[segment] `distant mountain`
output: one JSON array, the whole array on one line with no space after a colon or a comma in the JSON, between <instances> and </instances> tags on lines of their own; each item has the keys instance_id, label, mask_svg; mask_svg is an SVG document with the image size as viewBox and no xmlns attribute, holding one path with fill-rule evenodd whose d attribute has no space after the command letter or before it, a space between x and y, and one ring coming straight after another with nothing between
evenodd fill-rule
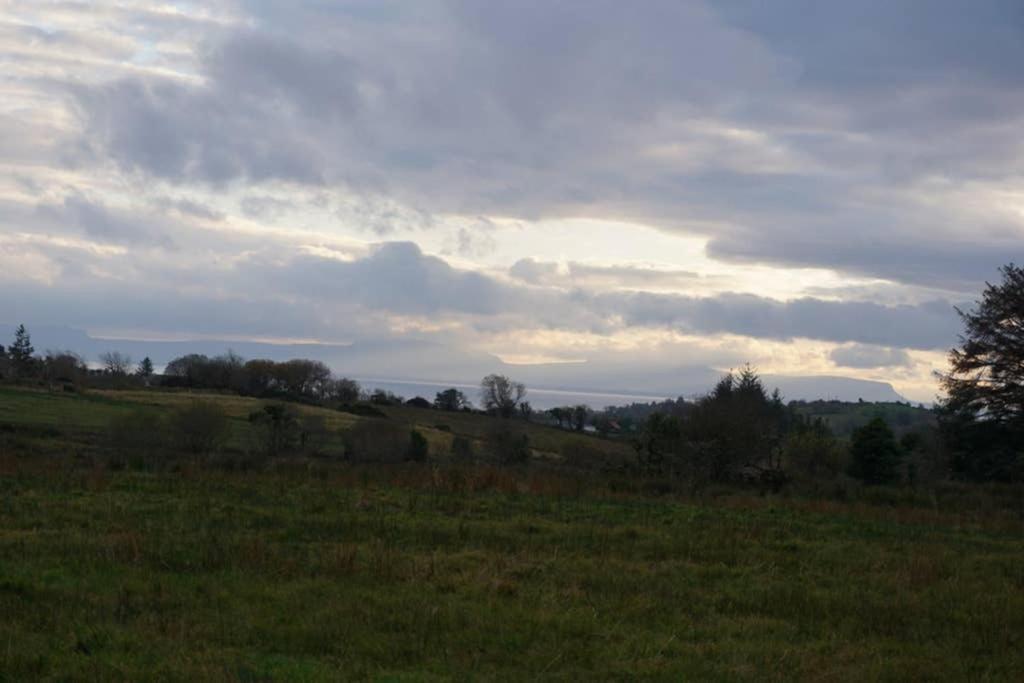
<instances>
[{"instance_id":1,"label":"distant mountain","mask_svg":"<svg viewBox=\"0 0 1024 683\"><path fill-rule=\"evenodd\" d=\"M613 360L522 365L506 363L493 355L416 339L360 341L350 345L326 344L278 344L261 342L204 340L158 341L107 339L93 337L81 330L64 326L35 326L29 329L35 347L40 354L49 349L70 349L94 363L104 351L116 350L131 355L136 361L148 355L159 369L173 358L190 353L217 355L230 349L246 358L263 358L279 361L295 358L310 358L325 362L338 374L404 382L453 383L475 385L485 375L494 372L508 375L534 388L579 393L613 393L670 397L695 397L707 392L722 374L720 370L698 365L680 365L668 368L619 355ZM763 379L770 389L778 387L787 400L832 399L846 401L905 401L888 383L840 377L818 376L783 376L765 375ZM12 339L15 326L0 324L0 340Z\"/></svg>"},{"instance_id":2,"label":"distant mountain","mask_svg":"<svg viewBox=\"0 0 1024 683\"><path fill-rule=\"evenodd\" d=\"M784 376L766 375L763 379L767 386L778 387L785 400L809 400L820 399L844 401L887 402L904 402L908 400L897 392L890 383L850 378L827 376Z\"/></svg>"}]
</instances>

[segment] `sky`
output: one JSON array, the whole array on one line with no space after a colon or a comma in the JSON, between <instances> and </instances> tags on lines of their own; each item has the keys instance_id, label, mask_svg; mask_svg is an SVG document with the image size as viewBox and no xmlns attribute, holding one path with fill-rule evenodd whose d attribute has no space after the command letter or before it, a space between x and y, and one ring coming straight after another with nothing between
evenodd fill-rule
<instances>
[{"instance_id":1,"label":"sky","mask_svg":"<svg viewBox=\"0 0 1024 683\"><path fill-rule=\"evenodd\" d=\"M969 306L1002 264L1020 259L1024 234L1024 6L1018 0L701 1L419 0L235 0L216 3L0 1L0 323L66 324L99 336L139 339L204 339L362 343L417 338L490 353L512 363L600 361L688 364L725 369L749 362L765 373L882 379L915 401L935 398L935 377L961 328L953 306Z\"/></svg>"}]
</instances>

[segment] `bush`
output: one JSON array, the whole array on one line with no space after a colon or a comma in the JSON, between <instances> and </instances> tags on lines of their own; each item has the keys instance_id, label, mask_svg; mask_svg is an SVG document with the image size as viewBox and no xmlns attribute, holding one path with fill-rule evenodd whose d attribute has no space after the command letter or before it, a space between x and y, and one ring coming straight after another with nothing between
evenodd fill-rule
<instances>
[{"instance_id":1,"label":"bush","mask_svg":"<svg viewBox=\"0 0 1024 683\"><path fill-rule=\"evenodd\" d=\"M211 402L195 401L188 405L177 409L170 415L169 424L172 435L181 449L194 454L211 454L220 449L226 442L230 426L227 415L221 407Z\"/></svg>"},{"instance_id":2,"label":"bush","mask_svg":"<svg viewBox=\"0 0 1024 683\"><path fill-rule=\"evenodd\" d=\"M362 417L368 417L385 418L387 417L385 413L371 404L362 402L353 404L345 404L339 407L340 411L345 412Z\"/></svg>"},{"instance_id":3,"label":"bush","mask_svg":"<svg viewBox=\"0 0 1024 683\"><path fill-rule=\"evenodd\" d=\"M429 453L429 445L427 439L418 431L414 429L410 433L410 441L407 455L407 459L416 462L422 462L426 461Z\"/></svg>"},{"instance_id":4,"label":"bush","mask_svg":"<svg viewBox=\"0 0 1024 683\"><path fill-rule=\"evenodd\" d=\"M797 480L832 480L847 468L847 455L843 447L831 436L811 431L790 434L784 442L782 455L783 465Z\"/></svg>"},{"instance_id":5,"label":"bush","mask_svg":"<svg viewBox=\"0 0 1024 683\"><path fill-rule=\"evenodd\" d=\"M325 453L331 438L331 432L323 415L318 413L308 413L299 418L299 443L302 451L313 455L321 455Z\"/></svg>"},{"instance_id":6,"label":"bush","mask_svg":"<svg viewBox=\"0 0 1024 683\"><path fill-rule=\"evenodd\" d=\"M451 446L451 456L455 461L465 463L472 462L475 458L475 454L472 441L465 436L457 435L452 439Z\"/></svg>"},{"instance_id":7,"label":"bush","mask_svg":"<svg viewBox=\"0 0 1024 683\"><path fill-rule=\"evenodd\" d=\"M249 415L249 422L254 426L258 441L258 449L269 456L275 456L293 450L300 437L300 429L298 417L293 407L286 404L273 404L264 406L261 410L255 411Z\"/></svg>"},{"instance_id":8,"label":"bush","mask_svg":"<svg viewBox=\"0 0 1024 683\"><path fill-rule=\"evenodd\" d=\"M406 406L414 407L424 409L432 409L434 404L422 397L417 396L410 399L405 402Z\"/></svg>"},{"instance_id":9,"label":"bush","mask_svg":"<svg viewBox=\"0 0 1024 683\"><path fill-rule=\"evenodd\" d=\"M486 441L490 455L503 465L516 465L528 462L531 453L528 435L513 428L506 423L499 423L491 429L487 436Z\"/></svg>"},{"instance_id":10,"label":"bush","mask_svg":"<svg viewBox=\"0 0 1024 683\"><path fill-rule=\"evenodd\" d=\"M596 468L604 463L604 453L584 438L573 438L563 442L560 449L560 454L565 465L575 468Z\"/></svg>"},{"instance_id":11,"label":"bush","mask_svg":"<svg viewBox=\"0 0 1024 683\"><path fill-rule=\"evenodd\" d=\"M398 463L404 461L409 454L411 439L409 430L403 426L386 420L361 420L344 434L346 458L354 462Z\"/></svg>"}]
</instances>

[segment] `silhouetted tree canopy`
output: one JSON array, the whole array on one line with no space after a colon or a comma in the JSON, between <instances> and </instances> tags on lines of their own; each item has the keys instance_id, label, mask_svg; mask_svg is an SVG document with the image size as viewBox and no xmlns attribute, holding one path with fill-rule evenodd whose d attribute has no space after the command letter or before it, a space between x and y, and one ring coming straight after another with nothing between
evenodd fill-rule
<instances>
[{"instance_id":1,"label":"silhouetted tree canopy","mask_svg":"<svg viewBox=\"0 0 1024 683\"><path fill-rule=\"evenodd\" d=\"M485 410L506 418L515 415L517 407L527 394L525 386L521 383L513 381L504 375L492 374L487 376L482 380L480 393L481 397L481 402Z\"/></svg>"},{"instance_id":2,"label":"silhouetted tree canopy","mask_svg":"<svg viewBox=\"0 0 1024 683\"><path fill-rule=\"evenodd\" d=\"M898 468L904 452L897 442L893 433L883 418L876 418L854 431L851 440L850 452L851 456L850 475L870 484L885 484L895 482L898 478Z\"/></svg>"},{"instance_id":3,"label":"silhouetted tree canopy","mask_svg":"<svg viewBox=\"0 0 1024 683\"><path fill-rule=\"evenodd\" d=\"M459 390L455 388L450 388L436 393L434 403L434 407L440 410L451 411L458 411L471 406L465 395Z\"/></svg>"},{"instance_id":4,"label":"silhouetted tree canopy","mask_svg":"<svg viewBox=\"0 0 1024 683\"><path fill-rule=\"evenodd\" d=\"M72 384L81 384L88 373L87 365L81 357L70 351L51 351L47 352L43 361L43 365L46 378L49 382L60 382Z\"/></svg>"},{"instance_id":5,"label":"silhouetted tree canopy","mask_svg":"<svg viewBox=\"0 0 1024 683\"><path fill-rule=\"evenodd\" d=\"M120 352L116 351L109 351L100 355L100 361L103 365L103 369L105 373L118 377L123 377L129 373L132 363L131 357Z\"/></svg>"},{"instance_id":6,"label":"silhouetted tree canopy","mask_svg":"<svg viewBox=\"0 0 1024 683\"><path fill-rule=\"evenodd\" d=\"M637 441L639 464L646 472L688 478L694 481L726 482L752 478L777 487L783 480L781 457L783 437L792 431L806 428L806 423L784 405L777 391L769 395L754 369L747 366L737 375L730 372L720 380L709 394L677 414L652 413L647 419Z\"/></svg>"},{"instance_id":7,"label":"silhouetted tree canopy","mask_svg":"<svg viewBox=\"0 0 1024 683\"><path fill-rule=\"evenodd\" d=\"M1002 280L999 284L987 283L981 299L971 311L957 310L966 328L958 346L949 352L951 371L941 378L948 397L939 408L940 426L954 473L968 479L1024 479L1024 270L1011 263L1000 269Z\"/></svg>"},{"instance_id":8,"label":"silhouetted tree canopy","mask_svg":"<svg viewBox=\"0 0 1024 683\"><path fill-rule=\"evenodd\" d=\"M948 393L950 406L984 416L985 419L1006 423L1019 423L1024 417L1024 270L1011 264L1000 269L1004 280L996 285L987 283L982 299L972 311L957 310L965 326L960 346L951 350L949 358L952 369L943 379L943 385Z\"/></svg>"},{"instance_id":9,"label":"silhouetted tree canopy","mask_svg":"<svg viewBox=\"0 0 1024 683\"><path fill-rule=\"evenodd\" d=\"M31 343L31 338L23 323L16 328L15 339L8 349L8 354L14 370L17 375L22 376L31 376L34 366L34 359L33 355L35 350Z\"/></svg>"},{"instance_id":10,"label":"silhouetted tree canopy","mask_svg":"<svg viewBox=\"0 0 1024 683\"><path fill-rule=\"evenodd\" d=\"M429 409L433 407L433 404L425 398L417 396L405 401L406 405L418 408Z\"/></svg>"},{"instance_id":11,"label":"silhouetted tree canopy","mask_svg":"<svg viewBox=\"0 0 1024 683\"><path fill-rule=\"evenodd\" d=\"M318 360L294 359L284 362L260 359L246 361L231 350L213 358L199 354L190 354L176 358L168 363L164 372L164 383L171 386L235 391L241 394L266 397L288 397L319 401L335 400L346 404L358 400L360 388L356 381L345 378L335 378L328 366Z\"/></svg>"},{"instance_id":12,"label":"silhouetted tree canopy","mask_svg":"<svg viewBox=\"0 0 1024 683\"><path fill-rule=\"evenodd\" d=\"M154 367L151 359L146 355L139 364L136 372L141 377L149 377L153 375L154 371Z\"/></svg>"}]
</instances>

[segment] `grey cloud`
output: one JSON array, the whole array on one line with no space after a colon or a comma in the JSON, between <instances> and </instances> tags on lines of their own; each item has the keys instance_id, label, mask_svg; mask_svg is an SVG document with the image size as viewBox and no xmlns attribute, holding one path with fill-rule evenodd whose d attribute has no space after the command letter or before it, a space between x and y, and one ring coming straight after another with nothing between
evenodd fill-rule
<instances>
[{"instance_id":1,"label":"grey cloud","mask_svg":"<svg viewBox=\"0 0 1024 683\"><path fill-rule=\"evenodd\" d=\"M675 327L687 332L701 334L731 333L753 337L787 340L799 337L834 342L853 342L924 349L946 348L955 342L959 327L950 302L934 301L919 305L884 306L865 302L840 302L806 298L783 302L752 295L730 294L702 298L637 292L622 294L608 294L595 297L595 304L618 313L627 325Z\"/></svg>"},{"instance_id":2,"label":"grey cloud","mask_svg":"<svg viewBox=\"0 0 1024 683\"><path fill-rule=\"evenodd\" d=\"M274 219L286 213L294 208L294 203L278 199L272 197L258 196L247 196L241 200L240 207L245 216L252 218Z\"/></svg>"},{"instance_id":3,"label":"grey cloud","mask_svg":"<svg viewBox=\"0 0 1024 683\"><path fill-rule=\"evenodd\" d=\"M147 225L146 219L138 215L125 215L121 212L112 210L102 204L77 195L73 195L65 198L62 204L42 204L37 209L37 214L46 221L63 226L75 227L84 235L100 242L129 245L157 246L167 249L174 249L174 241L162 230L163 226Z\"/></svg>"},{"instance_id":4,"label":"grey cloud","mask_svg":"<svg viewBox=\"0 0 1024 683\"><path fill-rule=\"evenodd\" d=\"M509 274L514 278L530 284L536 284L549 283L553 277L557 277L558 273L558 264L551 262L546 262L538 261L532 258L523 258L514 263L509 269Z\"/></svg>"},{"instance_id":5,"label":"grey cloud","mask_svg":"<svg viewBox=\"0 0 1024 683\"><path fill-rule=\"evenodd\" d=\"M201 203L187 199L167 197L160 197L152 201L152 205L158 209L174 211L180 214L185 218L197 218L212 221L222 221L225 217L224 213Z\"/></svg>"},{"instance_id":6,"label":"grey cloud","mask_svg":"<svg viewBox=\"0 0 1024 683\"><path fill-rule=\"evenodd\" d=\"M837 347L829 353L830 360L837 366L859 369L867 369L887 367L907 367L912 365L912 360L906 350L902 349L861 344L854 344Z\"/></svg>"},{"instance_id":7,"label":"grey cloud","mask_svg":"<svg viewBox=\"0 0 1024 683\"><path fill-rule=\"evenodd\" d=\"M280 273L281 285L296 293L315 292L318 298L346 297L368 308L403 314L425 315L448 312L486 316L494 316L520 309L515 292L491 278L476 272L454 268L440 258L424 255L415 244L407 242L391 242L377 246L364 258L352 261L343 261L312 256L299 257L287 265L285 271Z\"/></svg>"},{"instance_id":8,"label":"grey cloud","mask_svg":"<svg viewBox=\"0 0 1024 683\"><path fill-rule=\"evenodd\" d=\"M235 93L228 90L220 92L197 90L179 83L160 80L149 82L137 78L121 80L95 88L74 87L84 112L88 143L130 170L142 170L175 181L199 178L216 185L240 178L259 180L285 179L315 184L322 182L320 151L317 141L296 130L287 115L269 116L267 111L245 107L234 101Z\"/></svg>"},{"instance_id":9,"label":"grey cloud","mask_svg":"<svg viewBox=\"0 0 1024 683\"><path fill-rule=\"evenodd\" d=\"M1020 237L985 238L932 238L925 229L901 230L899 225L880 224L857 226L852 219L849 223L816 226L807 222L796 227L773 230L750 229L728 236L712 238L707 247L708 255L719 260L738 262L771 262L798 267L825 267L860 275L881 277L895 281L945 288L962 292L974 291L984 281L993 277L999 264L1009 259L1020 249ZM898 222L900 217L892 215L887 220Z\"/></svg>"},{"instance_id":10,"label":"grey cloud","mask_svg":"<svg viewBox=\"0 0 1024 683\"><path fill-rule=\"evenodd\" d=\"M88 138L98 157L109 156L125 167L183 183L281 179L381 194L424 211L513 215L527 218L576 215L643 220L670 230L704 230L712 239L709 252L714 258L812 266L960 289L978 283L1002 262L1006 241L980 235L966 254L955 240L928 233L935 219L964 235L977 228L978 217L925 209L914 198L877 199L877 190L906 187L939 171L954 182L1019 173L1024 148L1015 143L1024 110L1024 90L1013 65L1021 58L1019 7L1003 2L949 3L786 4L649 2L640 11L618 1L502 4L451 0L410 5L349 3L334 8L262 1L252 6L257 27L213 32L202 55L203 86L134 77L98 86L75 86ZM373 228L386 235L387 219Z\"/></svg>"},{"instance_id":11,"label":"grey cloud","mask_svg":"<svg viewBox=\"0 0 1024 683\"><path fill-rule=\"evenodd\" d=\"M1013 66L1024 58L1024 46L1019 39L1019 31L1024 25L1024 12L1015 0L1001 0L965 3L958 0L862 0L856 3L820 3L813 0L796 0L770 5L754 0L728 0L720 4L721 10L732 22L760 36L804 65L803 78L826 87L877 87L879 83L901 86L918 82L923 77L945 78L950 74L966 74L1005 84L1021 83L1021 73Z\"/></svg>"},{"instance_id":12,"label":"grey cloud","mask_svg":"<svg viewBox=\"0 0 1024 683\"><path fill-rule=\"evenodd\" d=\"M349 262L309 255L295 256L282 263L259 261L243 264L235 275L241 285L250 281L322 307L338 300L366 310L441 319L447 316L467 316L475 329L492 333L536 326L609 335L629 327L676 330L695 335L733 334L764 339L787 340L795 338L923 349L944 349L955 343L960 325L951 303L939 299L915 305L888 306L866 302L844 302L805 298L785 302L752 295L726 294L704 297L637 291L601 292L581 287L553 288L542 282L547 273L545 264L521 260L519 270L535 269L541 279L526 287L507 284L477 272L454 268L442 259L423 254L415 244L394 242L380 244L364 257Z\"/></svg>"},{"instance_id":13,"label":"grey cloud","mask_svg":"<svg viewBox=\"0 0 1024 683\"><path fill-rule=\"evenodd\" d=\"M394 316L410 316L433 323L460 321L479 332L516 334L518 330L545 327L555 330L612 334L630 328L667 329L695 335L733 334L755 338L786 340L799 337L833 342L927 349L946 348L955 342L960 323L948 302L934 301L918 305L886 306L863 302L839 302L807 298L784 302L751 295L726 294L707 297L628 291L598 293L579 287L569 289L508 284L480 273L453 267L442 259L425 254L413 243L383 243L359 258L345 261L287 249L284 245L267 247L226 267L216 259L177 264L172 260L138 274L132 256L104 256L100 270L133 276L130 286L120 278L113 282L87 274L88 251L61 258L75 264L55 285L34 290L10 301L37 301L50 318L80 325L91 316L106 322L168 331L206 329L266 336L349 335L368 326L387 327Z\"/></svg>"}]
</instances>

